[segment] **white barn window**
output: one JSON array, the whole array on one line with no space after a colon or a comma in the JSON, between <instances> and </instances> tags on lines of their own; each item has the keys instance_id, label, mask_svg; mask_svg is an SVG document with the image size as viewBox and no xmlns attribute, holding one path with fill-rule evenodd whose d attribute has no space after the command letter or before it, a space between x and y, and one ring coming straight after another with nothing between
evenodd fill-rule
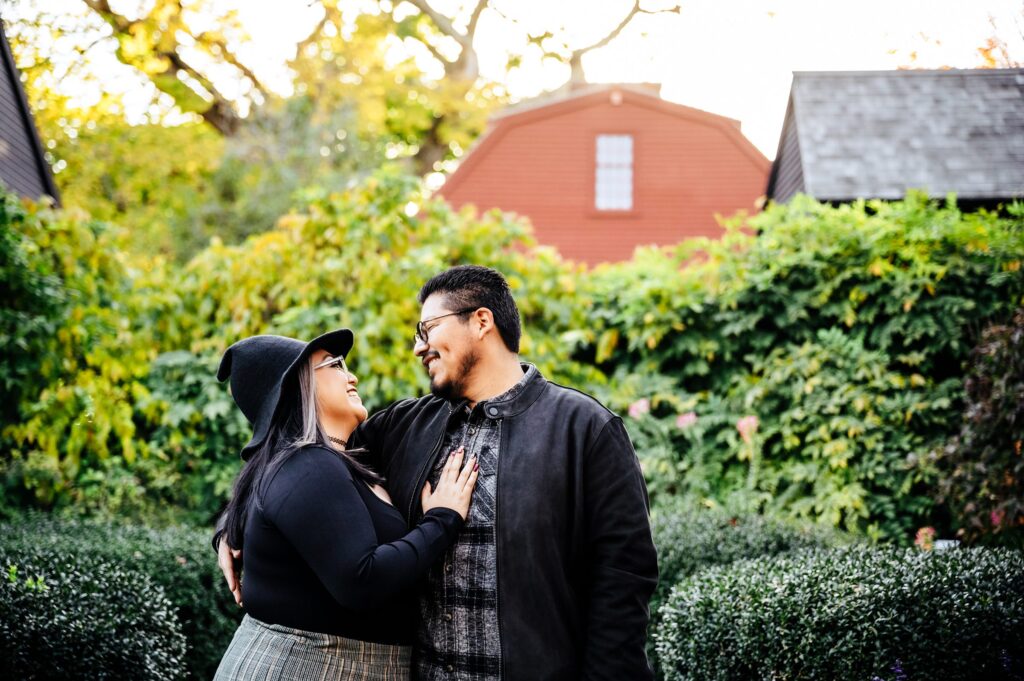
<instances>
[{"instance_id":1,"label":"white barn window","mask_svg":"<svg viewBox=\"0 0 1024 681\"><path fill-rule=\"evenodd\" d=\"M596 141L595 206L596 210L631 210L633 206L633 135L623 135L599 134Z\"/></svg>"}]
</instances>

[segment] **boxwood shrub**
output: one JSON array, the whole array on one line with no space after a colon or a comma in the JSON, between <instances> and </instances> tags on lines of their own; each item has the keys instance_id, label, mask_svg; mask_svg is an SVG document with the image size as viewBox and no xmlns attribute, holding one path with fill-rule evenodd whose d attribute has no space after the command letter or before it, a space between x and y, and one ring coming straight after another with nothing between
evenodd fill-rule
<instances>
[{"instance_id":1,"label":"boxwood shrub","mask_svg":"<svg viewBox=\"0 0 1024 681\"><path fill-rule=\"evenodd\" d=\"M185 666L189 678L206 680L212 677L242 615L225 586L209 544L209 532L180 526L158 529L91 520L61 519L35 513L0 526L0 549L23 551L32 550L53 558L65 556L72 560L99 559L123 569L144 573L165 592L172 605L172 613L186 639Z\"/></svg>"},{"instance_id":2,"label":"boxwood shrub","mask_svg":"<svg viewBox=\"0 0 1024 681\"><path fill-rule=\"evenodd\" d=\"M657 505L652 514L652 532L658 554L659 582L650 602L651 619L647 650L661 679L656 650L653 645L653 633L660 625L660 609L673 587L681 580L705 567L728 564L738 560L775 555L797 549L837 546L851 541L850 536L831 527L783 520L755 514L734 514L722 508L707 508L686 500Z\"/></svg>"},{"instance_id":3,"label":"boxwood shrub","mask_svg":"<svg viewBox=\"0 0 1024 681\"><path fill-rule=\"evenodd\" d=\"M0 564L4 572L0 584L0 677L7 679L134 679L160 681L184 678L185 642L172 606L161 587L146 575L114 562L44 550L14 550L0 547Z\"/></svg>"},{"instance_id":4,"label":"boxwood shrub","mask_svg":"<svg viewBox=\"0 0 1024 681\"><path fill-rule=\"evenodd\" d=\"M655 509L652 518L652 532L658 553L659 573L659 584L651 602L651 613L656 614L672 588L682 579L707 566L728 564L738 560L775 555L797 549L838 546L852 541L851 536L830 527L806 523L802 524L751 514L735 515L723 509L709 509L691 505L670 505Z\"/></svg>"},{"instance_id":5,"label":"boxwood shrub","mask_svg":"<svg viewBox=\"0 0 1024 681\"><path fill-rule=\"evenodd\" d=\"M664 607L654 643L664 678L672 680L787 679L901 680L993 680L1021 678L1024 655L1024 553L1006 549L959 549L938 553L901 549L853 546L836 549L819 549L735 563L698 572L675 587Z\"/></svg>"}]
</instances>

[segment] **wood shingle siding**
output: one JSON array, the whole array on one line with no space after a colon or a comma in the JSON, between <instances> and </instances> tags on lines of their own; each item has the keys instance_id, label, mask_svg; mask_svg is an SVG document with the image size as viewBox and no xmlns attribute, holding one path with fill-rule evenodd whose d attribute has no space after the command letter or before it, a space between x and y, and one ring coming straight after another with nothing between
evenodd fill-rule
<instances>
[{"instance_id":1,"label":"wood shingle siding","mask_svg":"<svg viewBox=\"0 0 1024 681\"><path fill-rule=\"evenodd\" d=\"M35 128L7 40L0 21L0 182L19 194L36 199L46 194L59 201L59 196Z\"/></svg>"}]
</instances>

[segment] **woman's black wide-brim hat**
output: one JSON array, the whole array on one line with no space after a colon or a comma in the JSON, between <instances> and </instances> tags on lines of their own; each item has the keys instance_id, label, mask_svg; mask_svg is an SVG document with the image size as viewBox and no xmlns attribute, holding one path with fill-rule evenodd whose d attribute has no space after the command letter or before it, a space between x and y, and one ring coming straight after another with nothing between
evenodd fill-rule
<instances>
[{"instance_id":1,"label":"woman's black wide-brim hat","mask_svg":"<svg viewBox=\"0 0 1024 681\"><path fill-rule=\"evenodd\" d=\"M258 335L236 342L226 350L221 360L217 374L218 381L224 381L230 377L230 391L234 400L254 429L251 441L240 451L241 458L247 461L265 440L279 403L283 386L295 373L297 369L315 350L324 349L334 357L347 355L353 345L353 332L348 329L340 329L323 334L308 342L276 335Z\"/></svg>"}]
</instances>

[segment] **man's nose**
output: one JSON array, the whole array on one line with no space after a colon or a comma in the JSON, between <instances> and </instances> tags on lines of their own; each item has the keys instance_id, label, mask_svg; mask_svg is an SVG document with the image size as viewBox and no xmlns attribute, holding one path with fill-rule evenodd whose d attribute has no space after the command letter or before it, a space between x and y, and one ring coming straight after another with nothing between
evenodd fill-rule
<instances>
[{"instance_id":1,"label":"man's nose","mask_svg":"<svg viewBox=\"0 0 1024 681\"><path fill-rule=\"evenodd\" d=\"M428 348L428 344L417 338L414 341L413 351L415 356L419 357L423 355L427 352Z\"/></svg>"},{"instance_id":2,"label":"man's nose","mask_svg":"<svg viewBox=\"0 0 1024 681\"><path fill-rule=\"evenodd\" d=\"M355 374L350 371L347 372L348 375L348 379L351 384L351 385L356 386L359 382L358 378Z\"/></svg>"}]
</instances>

